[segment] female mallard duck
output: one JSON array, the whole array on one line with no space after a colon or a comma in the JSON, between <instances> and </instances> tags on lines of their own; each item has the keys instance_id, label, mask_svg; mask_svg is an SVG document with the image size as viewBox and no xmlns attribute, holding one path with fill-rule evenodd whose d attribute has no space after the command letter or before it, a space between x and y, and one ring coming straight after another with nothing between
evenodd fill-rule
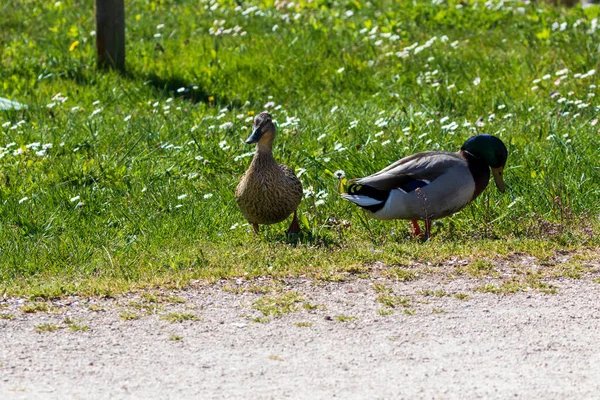
<instances>
[{"instance_id":1,"label":"female mallard duck","mask_svg":"<svg viewBox=\"0 0 600 400\"><path fill-rule=\"evenodd\" d=\"M429 238L432 221L455 213L477 198L487 186L491 167L497 188L504 193L503 171L508 155L507 148L499 138L485 134L472 137L465 142L457 153L436 151L418 153L404 158L376 173L367 177L353 180L347 191L342 197L353 202L370 213L372 217L383 220L396 219L411 219L416 237L421 235L418 220L425 221L426 230L425 237Z\"/></svg>"},{"instance_id":2,"label":"female mallard duck","mask_svg":"<svg viewBox=\"0 0 600 400\"><path fill-rule=\"evenodd\" d=\"M300 229L298 222L297 212L303 193L302 184L291 169L284 165L275 163L272 153L272 146L276 133L276 128L269 113L263 112L255 118L252 133L245 143L252 144L256 143L256 151L250 166L237 186L235 195L237 203L246 219L253 225L254 231L258 233L258 224L273 224L285 220L291 213L295 214L287 233L298 233Z\"/></svg>"}]
</instances>

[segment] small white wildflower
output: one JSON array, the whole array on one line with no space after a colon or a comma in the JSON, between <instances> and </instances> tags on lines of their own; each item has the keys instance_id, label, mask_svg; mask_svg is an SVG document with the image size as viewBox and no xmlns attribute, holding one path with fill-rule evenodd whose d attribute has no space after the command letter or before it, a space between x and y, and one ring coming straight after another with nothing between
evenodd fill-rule
<instances>
[{"instance_id":1,"label":"small white wildflower","mask_svg":"<svg viewBox=\"0 0 600 400\"><path fill-rule=\"evenodd\" d=\"M72 202L74 202L80 200L80 196L79 195L74 197L73 197L69 200Z\"/></svg>"},{"instance_id":2,"label":"small white wildflower","mask_svg":"<svg viewBox=\"0 0 600 400\"><path fill-rule=\"evenodd\" d=\"M482 82L481 81L480 77L476 77L473 82L473 85L477 86L478 85Z\"/></svg>"},{"instance_id":3,"label":"small white wildflower","mask_svg":"<svg viewBox=\"0 0 600 400\"><path fill-rule=\"evenodd\" d=\"M239 225L239 223L234 223L230 228L230 230L232 230L236 229Z\"/></svg>"},{"instance_id":4,"label":"small white wildflower","mask_svg":"<svg viewBox=\"0 0 600 400\"><path fill-rule=\"evenodd\" d=\"M334 176L338 179L342 179L345 178L345 172L342 170L338 170L334 172Z\"/></svg>"},{"instance_id":5,"label":"small white wildflower","mask_svg":"<svg viewBox=\"0 0 600 400\"><path fill-rule=\"evenodd\" d=\"M296 169L296 175L299 179L306 171L306 169L304 168L299 167L297 168Z\"/></svg>"},{"instance_id":6,"label":"small white wildflower","mask_svg":"<svg viewBox=\"0 0 600 400\"><path fill-rule=\"evenodd\" d=\"M499 109L503 109L507 106L504 104L499 105L497 108Z\"/></svg>"},{"instance_id":7,"label":"small white wildflower","mask_svg":"<svg viewBox=\"0 0 600 400\"><path fill-rule=\"evenodd\" d=\"M181 194L183 195L179 195L177 198L178 200L182 200L186 198L187 196L187 194Z\"/></svg>"},{"instance_id":8,"label":"small white wildflower","mask_svg":"<svg viewBox=\"0 0 600 400\"><path fill-rule=\"evenodd\" d=\"M345 70L345 69L346 68L342 67L338 69L337 72L339 74L343 73Z\"/></svg>"},{"instance_id":9,"label":"small white wildflower","mask_svg":"<svg viewBox=\"0 0 600 400\"><path fill-rule=\"evenodd\" d=\"M213 197L213 194L211 193L207 193L209 194L206 194L202 197L205 199L209 199Z\"/></svg>"},{"instance_id":10,"label":"small white wildflower","mask_svg":"<svg viewBox=\"0 0 600 400\"><path fill-rule=\"evenodd\" d=\"M164 28L166 26L164 25L166 24L162 23L156 26L157 31L158 30L160 30Z\"/></svg>"},{"instance_id":11,"label":"small white wildflower","mask_svg":"<svg viewBox=\"0 0 600 400\"><path fill-rule=\"evenodd\" d=\"M229 129L233 127L233 123L231 122L225 122L219 126L219 129L224 130L225 130Z\"/></svg>"},{"instance_id":12,"label":"small white wildflower","mask_svg":"<svg viewBox=\"0 0 600 400\"><path fill-rule=\"evenodd\" d=\"M332 107L330 111L331 114L333 114L337 111L339 107L336 105Z\"/></svg>"},{"instance_id":13,"label":"small white wildflower","mask_svg":"<svg viewBox=\"0 0 600 400\"><path fill-rule=\"evenodd\" d=\"M132 116L131 115L127 115L124 119L124 122L126 122L130 120Z\"/></svg>"},{"instance_id":14,"label":"small white wildflower","mask_svg":"<svg viewBox=\"0 0 600 400\"><path fill-rule=\"evenodd\" d=\"M22 198L17 202L20 204L30 199L28 197L24 197Z\"/></svg>"}]
</instances>

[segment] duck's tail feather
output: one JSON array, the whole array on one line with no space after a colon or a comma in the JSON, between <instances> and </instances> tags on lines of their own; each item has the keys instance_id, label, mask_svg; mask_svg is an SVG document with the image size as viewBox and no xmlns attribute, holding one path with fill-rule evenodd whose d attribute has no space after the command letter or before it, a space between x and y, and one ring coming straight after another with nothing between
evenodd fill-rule
<instances>
[{"instance_id":1,"label":"duck's tail feather","mask_svg":"<svg viewBox=\"0 0 600 400\"><path fill-rule=\"evenodd\" d=\"M352 183L348 188L347 193L340 195L344 198L371 212L376 212L383 208L390 194L390 190L381 190L368 185L363 184L356 182L358 183Z\"/></svg>"}]
</instances>

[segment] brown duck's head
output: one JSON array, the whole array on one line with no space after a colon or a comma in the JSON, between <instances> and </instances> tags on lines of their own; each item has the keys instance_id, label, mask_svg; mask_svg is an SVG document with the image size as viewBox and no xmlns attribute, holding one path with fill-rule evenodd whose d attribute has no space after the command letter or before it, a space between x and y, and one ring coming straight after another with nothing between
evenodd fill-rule
<instances>
[{"instance_id":1,"label":"brown duck's head","mask_svg":"<svg viewBox=\"0 0 600 400\"><path fill-rule=\"evenodd\" d=\"M508 151L504 143L497 137L487 134L483 134L472 137L465 142L462 147L461 150L465 151L484 162L491 168L495 181L496 185L501 192L505 192L505 186L503 176L503 172L508 156Z\"/></svg>"},{"instance_id":2,"label":"brown duck's head","mask_svg":"<svg viewBox=\"0 0 600 400\"><path fill-rule=\"evenodd\" d=\"M257 143L260 145L271 145L275 137L276 133L276 128L271 116L268 112L265 111L256 116L252 129L252 133L251 134L246 141L247 144L253 144Z\"/></svg>"}]
</instances>

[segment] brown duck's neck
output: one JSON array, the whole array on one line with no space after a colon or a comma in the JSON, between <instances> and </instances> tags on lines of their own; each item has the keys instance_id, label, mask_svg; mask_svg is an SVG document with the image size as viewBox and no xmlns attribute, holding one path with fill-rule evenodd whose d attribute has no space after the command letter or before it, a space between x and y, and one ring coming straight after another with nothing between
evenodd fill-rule
<instances>
[{"instance_id":1,"label":"brown duck's neck","mask_svg":"<svg viewBox=\"0 0 600 400\"><path fill-rule=\"evenodd\" d=\"M487 186L489 181L490 175L490 171L489 167L485 162L478 158L477 158L470 153L462 150L458 153L466 160L470 171L475 183L475 190L473 195L472 200L475 200L483 191Z\"/></svg>"},{"instance_id":2,"label":"brown duck's neck","mask_svg":"<svg viewBox=\"0 0 600 400\"><path fill-rule=\"evenodd\" d=\"M253 158L252 164L257 165L265 165L276 164L273 156L271 146L265 147L267 146L261 147L260 143L259 143Z\"/></svg>"}]
</instances>

